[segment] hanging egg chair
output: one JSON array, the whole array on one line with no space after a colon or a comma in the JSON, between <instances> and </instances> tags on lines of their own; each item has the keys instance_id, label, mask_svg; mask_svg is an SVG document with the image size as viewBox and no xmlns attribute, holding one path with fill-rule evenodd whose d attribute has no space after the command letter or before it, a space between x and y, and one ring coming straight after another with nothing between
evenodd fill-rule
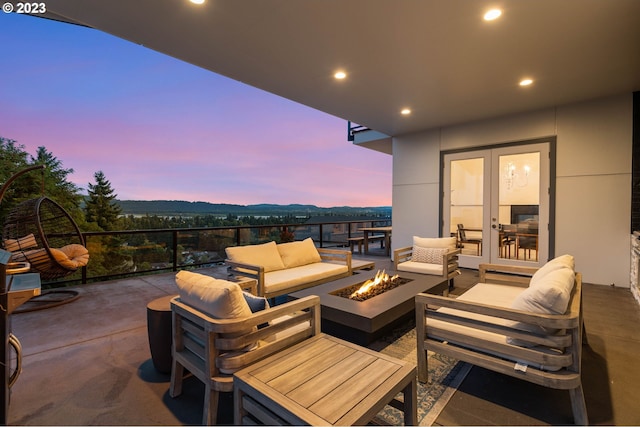
<instances>
[{"instance_id":1,"label":"hanging egg chair","mask_svg":"<svg viewBox=\"0 0 640 427\"><path fill-rule=\"evenodd\" d=\"M85 247L84 239L76 223L66 211L54 201L45 196L25 201L13 208L7 216L2 233L4 248L13 253L12 260L16 262L29 262L32 270L39 272L42 278L46 280L57 279L73 273L88 263L89 257L88 251Z\"/></svg>"},{"instance_id":2,"label":"hanging egg chair","mask_svg":"<svg viewBox=\"0 0 640 427\"><path fill-rule=\"evenodd\" d=\"M13 254L11 258L13 262L30 264L31 270L39 273L44 280L58 279L74 272L79 268L87 264L89 259L89 254L85 246L84 238L72 217L58 204L48 198L44 196L22 202L13 208L6 217L2 233L2 242L5 249ZM19 177L31 171L39 169L42 171L42 191L44 192L44 165L35 165L27 168L11 176L0 188L0 203L11 184Z\"/></svg>"}]
</instances>

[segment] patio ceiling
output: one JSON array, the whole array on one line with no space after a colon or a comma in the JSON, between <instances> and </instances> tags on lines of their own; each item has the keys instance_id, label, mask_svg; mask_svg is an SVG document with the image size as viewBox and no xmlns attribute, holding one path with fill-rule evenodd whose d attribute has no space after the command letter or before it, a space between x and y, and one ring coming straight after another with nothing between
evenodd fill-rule
<instances>
[{"instance_id":1,"label":"patio ceiling","mask_svg":"<svg viewBox=\"0 0 640 427\"><path fill-rule=\"evenodd\" d=\"M640 0L482 0L207 0L200 6L184 0L47 0L48 17L87 25L261 89L392 136L459 123L640 90ZM490 23L482 19L483 14L493 6L503 9L502 17ZM520 87L518 83L526 76L535 80L530 87ZM332 77L337 70L345 70L347 78L339 81ZM411 115L399 114L402 108L411 108Z\"/></svg>"}]
</instances>

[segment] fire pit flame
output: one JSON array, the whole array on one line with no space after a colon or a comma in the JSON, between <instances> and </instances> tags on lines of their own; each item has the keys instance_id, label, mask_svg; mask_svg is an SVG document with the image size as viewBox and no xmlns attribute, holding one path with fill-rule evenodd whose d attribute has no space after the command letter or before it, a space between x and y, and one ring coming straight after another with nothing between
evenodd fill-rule
<instances>
[{"instance_id":1,"label":"fire pit flame","mask_svg":"<svg viewBox=\"0 0 640 427\"><path fill-rule=\"evenodd\" d=\"M385 270L379 271L376 274L374 278L368 280L361 285L359 289L358 289L350 295L349 299L355 299L362 295L367 293L379 286L386 286L393 283L398 280L399 276L398 275L390 276L387 274Z\"/></svg>"}]
</instances>

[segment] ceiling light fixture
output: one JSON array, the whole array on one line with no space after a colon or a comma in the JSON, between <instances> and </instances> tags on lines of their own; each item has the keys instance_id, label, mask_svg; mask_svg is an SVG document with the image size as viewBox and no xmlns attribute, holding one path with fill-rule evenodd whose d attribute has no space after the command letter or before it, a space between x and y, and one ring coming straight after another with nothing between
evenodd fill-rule
<instances>
[{"instance_id":1,"label":"ceiling light fixture","mask_svg":"<svg viewBox=\"0 0 640 427\"><path fill-rule=\"evenodd\" d=\"M195 4L198 4L199 5L204 3L206 1L204 0L191 0L189 1Z\"/></svg>"},{"instance_id":2,"label":"ceiling light fixture","mask_svg":"<svg viewBox=\"0 0 640 427\"><path fill-rule=\"evenodd\" d=\"M528 86L532 84L533 82L533 80L528 78L520 81L519 84L521 86Z\"/></svg>"},{"instance_id":3,"label":"ceiling light fixture","mask_svg":"<svg viewBox=\"0 0 640 427\"><path fill-rule=\"evenodd\" d=\"M346 78L346 73L343 71L339 71L335 73L334 76L335 79L341 80Z\"/></svg>"},{"instance_id":4,"label":"ceiling light fixture","mask_svg":"<svg viewBox=\"0 0 640 427\"><path fill-rule=\"evenodd\" d=\"M500 9L493 9L491 10L490 10L484 14L484 20L489 21L495 20L501 16L502 12Z\"/></svg>"},{"instance_id":5,"label":"ceiling light fixture","mask_svg":"<svg viewBox=\"0 0 640 427\"><path fill-rule=\"evenodd\" d=\"M401 114L403 115L407 115L411 114L411 109L407 108L405 108L401 110Z\"/></svg>"}]
</instances>

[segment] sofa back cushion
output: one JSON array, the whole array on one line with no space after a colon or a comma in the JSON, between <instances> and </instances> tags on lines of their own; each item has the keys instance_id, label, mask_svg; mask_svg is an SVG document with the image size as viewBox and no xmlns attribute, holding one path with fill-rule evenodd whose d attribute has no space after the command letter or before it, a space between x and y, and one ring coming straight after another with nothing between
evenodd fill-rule
<instances>
[{"instance_id":1,"label":"sofa back cushion","mask_svg":"<svg viewBox=\"0 0 640 427\"><path fill-rule=\"evenodd\" d=\"M512 308L535 313L548 314L563 314L566 312L575 280L575 274L573 270L569 268L564 267L550 272L534 286L530 286L521 293L512 303Z\"/></svg>"},{"instance_id":2,"label":"sofa back cushion","mask_svg":"<svg viewBox=\"0 0 640 427\"><path fill-rule=\"evenodd\" d=\"M284 268L291 268L310 264L323 261L322 260L319 253L311 237L304 240L279 244L277 246Z\"/></svg>"},{"instance_id":3,"label":"sofa back cushion","mask_svg":"<svg viewBox=\"0 0 640 427\"><path fill-rule=\"evenodd\" d=\"M231 261L263 267L265 272L279 270L285 268L275 242L272 241L267 243L242 246L227 247L225 250L227 256Z\"/></svg>"},{"instance_id":4,"label":"sofa back cushion","mask_svg":"<svg viewBox=\"0 0 640 427\"><path fill-rule=\"evenodd\" d=\"M563 314L567 311L575 281L575 273L572 268L564 267L549 272L534 286L529 286L514 299L511 305L511 308L533 313L556 315ZM513 322L513 326L523 330L545 334L553 334L558 331L527 323L517 322ZM535 345L530 342L508 337L507 342L514 345L529 347Z\"/></svg>"},{"instance_id":5,"label":"sofa back cushion","mask_svg":"<svg viewBox=\"0 0 640 427\"><path fill-rule=\"evenodd\" d=\"M540 283L544 283L544 277L551 272L558 270L562 268L568 268L574 271L575 264L573 255L564 254L566 255L559 256L549 261L539 269L536 272L532 277L530 281L530 286L535 286Z\"/></svg>"},{"instance_id":6,"label":"sofa back cushion","mask_svg":"<svg viewBox=\"0 0 640 427\"><path fill-rule=\"evenodd\" d=\"M427 238L423 237L413 236L413 247L434 248L446 248L452 250L456 248L456 237L431 238Z\"/></svg>"},{"instance_id":7,"label":"sofa back cushion","mask_svg":"<svg viewBox=\"0 0 640 427\"><path fill-rule=\"evenodd\" d=\"M176 282L181 300L186 304L202 312L210 317L217 319L232 319L250 316L252 312L247 302L239 285L235 283L188 271L181 271L176 274Z\"/></svg>"},{"instance_id":8,"label":"sofa back cushion","mask_svg":"<svg viewBox=\"0 0 640 427\"><path fill-rule=\"evenodd\" d=\"M229 319L244 318L251 315L252 311L239 284L188 271L181 271L176 274L176 283L179 291L179 295L182 302L200 311L210 317L217 319ZM219 334L223 338L234 338L238 336L242 336L257 330L256 326L247 328L233 333ZM244 347L236 349L240 351L249 351L256 348L257 342L250 342Z\"/></svg>"}]
</instances>

